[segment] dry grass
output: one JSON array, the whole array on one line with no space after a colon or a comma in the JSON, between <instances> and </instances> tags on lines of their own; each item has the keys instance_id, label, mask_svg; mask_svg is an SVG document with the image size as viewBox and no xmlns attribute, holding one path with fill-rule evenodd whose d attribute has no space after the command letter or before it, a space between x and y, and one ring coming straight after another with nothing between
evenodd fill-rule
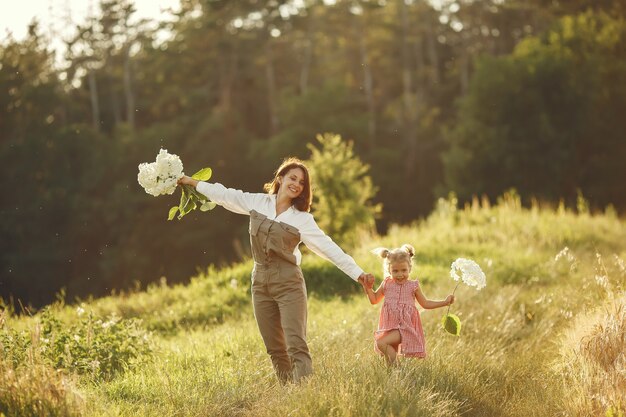
<instances>
[{"instance_id":1,"label":"dry grass","mask_svg":"<svg viewBox=\"0 0 626 417\"><path fill-rule=\"evenodd\" d=\"M70 376L66 373L56 370L45 364L40 353L38 327L32 334L33 344L26 353L27 361L16 367L8 358L0 357L0 415L8 417L51 416L74 416L83 415L85 401L76 387L76 377ZM0 324L4 322L4 318L0 316Z\"/></svg>"},{"instance_id":2,"label":"dry grass","mask_svg":"<svg viewBox=\"0 0 626 417\"><path fill-rule=\"evenodd\" d=\"M79 375L74 378L44 366L34 353L13 343L10 355L0 360L0 415L170 416L429 416L497 417L590 416L624 417L626 384L626 292L626 224L613 216L577 215L566 210L522 209L517 199L508 196L496 206L477 202L462 210L451 204L440 208L426 220L407 227L393 226L387 236L366 238L353 255L366 270L380 272L380 261L369 253L372 246L395 247L408 241L417 248L416 272L430 298L442 298L453 288L447 272L454 257L465 256L478 260L488 277L488 287L481 291L459 287L453 311L464 321L461 338L450 337L440 327L441 310L423 311L422 320L426 330L429 355L425 361L402 360L398 369L388 369L372 351L372 337L380 306L370 306L360 291L343 291L353 284L330 264L316 263L318 258L307 256L306 274L309 287L309 344L314 358L315 374L301 386L277 385L252 315L249 300L249 264L203 274L186 286L156 286L142 292L87 302L96 311L143 319L144 326L154 331L156 348L140 367L130 368L108 380ZM3 327L0 312L0 329L33 330L38 318L9 318ZM55 317L70 326L78 320L73 306L55 308ZM86 399L82 400L74 381L79 383Z\"/></svg>"},{"instance_id":3,"label":"dry grass","mask_svg":"<svg viewBox=\"0 0 626 417\"><path fill-rule=\"evenodd\" d=\"M565 335L557 368L562 371L565 379L565 386L568 391L564 398L563 406L569 415L584 416L594 415L619 416L623 417L626 410L626 295L620 285L612 282L607 275L595 275L598 285L604 288L609 296L603 305L585 314L579 315L571 328ZM599 272L606 272L600 255L597 262L602 266Z\"/></svg>"}]
</instances>

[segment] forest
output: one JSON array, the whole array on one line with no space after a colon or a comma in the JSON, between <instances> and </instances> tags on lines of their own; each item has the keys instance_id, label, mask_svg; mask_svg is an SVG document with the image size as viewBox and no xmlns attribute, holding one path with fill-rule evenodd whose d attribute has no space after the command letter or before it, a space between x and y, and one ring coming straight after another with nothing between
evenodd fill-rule
<instances>
[{"instance_id":1,"label":"forest","mask_svg":"<svg viewBox=\"0 0 626 417\"><path fill-rule=\"evenodd\" d=\"M391 225L412 223L429 216L439 198L454 195L462 204L476 197L493 201L514 189L526 207L536 203L574 207L584 201L589 210L622 214L626 211L626 19L626 4L618 0L443 0L430 2L417 0L181 0L179 8L157 22L135 19L132 0L99 0L97 13L82 22L71 22L73 36L63 37L63 48L55 47L44 29L34 20L24 40L8 35L0 40L0 163L2 167L0 215L0 295L6 303L41 306L59 297L84 298L144 287L155 281L183 282L206 265L227 265L248 258L247 218L218 209L208 213L193 212L180 221L167 221L168 208L177 203L177 196L152 198L137 184L137 165L152 160L162 147L181 157L187 174L206 166L213 168L212 180L233 188L259 193L283 158L294 155L312 163L316 177L333 171L317 189L318 195L339 196L337 200L369 207L372 217L350 218L324 228L336 240L350 246L341 224L366 225L384 234ZM317 199L312 213L338 209Z\"/></svg>"}]
</instances>

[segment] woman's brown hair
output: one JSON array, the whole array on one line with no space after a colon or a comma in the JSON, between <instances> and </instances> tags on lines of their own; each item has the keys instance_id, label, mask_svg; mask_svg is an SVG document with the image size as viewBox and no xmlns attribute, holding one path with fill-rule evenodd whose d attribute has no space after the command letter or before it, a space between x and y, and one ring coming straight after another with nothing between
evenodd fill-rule
<instances>
[{"instance_id":1,"label":"woman's brown hair","mask_svg":"<svg viewBox=\"0 0 626 417\"><path fill-rule=\"evenodd\" d=\"M304 184L302 192L299 196L292 200L292 204L300 211L310 211L313 196L312 195L311 182L308 169L304 163L299 159L294 157L290 157L285 159L275 172L274 180L264 185L264 190L270 194L277 194L280 187L279 177L284 177L291 169L298 168L302 170L304 174Z\"/></svg>"}]
</instances>

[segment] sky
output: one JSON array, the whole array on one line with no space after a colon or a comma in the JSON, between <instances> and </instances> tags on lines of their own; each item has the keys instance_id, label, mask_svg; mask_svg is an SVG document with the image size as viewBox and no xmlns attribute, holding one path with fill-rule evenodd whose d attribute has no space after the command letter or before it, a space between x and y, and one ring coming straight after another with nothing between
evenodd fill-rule
<instances>
[{"instance_id":1,"label":"sky","mask_svg":"<svg viewBox=\"0 0 626 417\"><path fill-rule=\"evenodd\" d=\"M0 40L6 39L10 31L15 39L20 40L24 38L27 32L28 25L35 16L40 21L40 28L43 33L55 38L60 37L68 28L84 22L91 13L99 14L99 0L0 0ZM133 16L137 19L142 18L148 18L158 20L167 16L164 10L168 8L178 9L179 0L133 0L137 11Z\"/></svg>"},{"instance_id":2,"label":"sky","mask_svg":"<svg viewBox=\"0 0 626 417\"><path fill-rule=\"evenodd\" d=\"M86 17L99 12L99 0L0 0L0 41L6 39L10 31L15 39L20 40L25 37L28 25L35 17L39 20L41 31L53 39L53 44L60 43L60 39L67 30L85 21ZM131 0L135 4L137 11L134 15L135 19L146 18L154 20L163 20L168 16L165 10L169 8L178 9L180 0ZM437 9L445 0L429 0ZM337 0L324 0L325 5L333 5ZM301 0L291 0L295 6L305 3Z\"/></svg>"}]
</instances>

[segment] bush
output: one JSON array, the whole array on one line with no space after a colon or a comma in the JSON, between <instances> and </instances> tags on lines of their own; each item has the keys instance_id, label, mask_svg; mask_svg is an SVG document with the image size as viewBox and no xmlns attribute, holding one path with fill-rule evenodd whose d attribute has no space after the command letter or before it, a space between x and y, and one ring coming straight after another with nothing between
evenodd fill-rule
<instances>
[{"instance_id":1,"label":"bush","mask_svg":"<svg viewBox=\"0 0 626 417\"><path fill-rule=\"evenodd\" d=\"M339 135L327 134L317 136L317 141L321 146L321 150L310 144L308 146L312 153L310 159L306 161L313 179L314 195L313 208L319 227L340 244L355 245L362 231L370 232L374 230L374 220L382 208L382 204L375 204L371 202L377 191L369 174L369 166L365 164L353 153L353 142L344 143Z\"/></svg>"},{"instance_id":2,"label":"bush","mask_svg":"<svg viewBox=\"0 0 626 417\"><path fill-rule=\"evenodd\" d=\"M3 357L15 368L35 359L55 369L90 375L95 378L103 378L107 379L140 361L142 357L151 351L148 333L140 327L140 322L135 319L126 320L113 316L104 319L91 312L86 313L80 306L77 310L78 319L70 324L61 322L50 309L46 309L37 317L33 330L20 332L4 327L0 330L0 349L3 353Z\"/></svg>"}]
</instances>

